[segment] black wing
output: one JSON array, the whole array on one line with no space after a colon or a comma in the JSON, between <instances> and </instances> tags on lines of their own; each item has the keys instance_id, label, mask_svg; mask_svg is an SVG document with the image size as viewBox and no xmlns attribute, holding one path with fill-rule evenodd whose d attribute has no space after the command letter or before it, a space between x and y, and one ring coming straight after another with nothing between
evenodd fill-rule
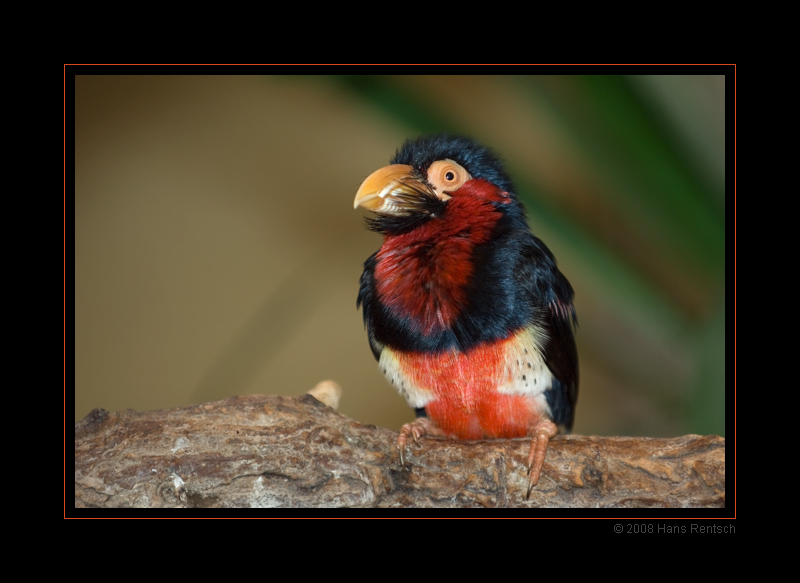
<instances>
[{"instance_id":1,"label":"black wing","mask_svg":"<svg viewBox=\"0 0 800 583\"><path fill-rule=\"evenodd\" d=\"M373 319L375 307L374 288L373 283L377 251L364 262L364 270L361 276L359 290L357 298L357 308L361 307L363 311L363 320L368 333L368 337L371 349L376 360L379 360L383 345L375 339L375 327Z\"/></svg>"},{"instance_id":2,"label":"black wing","mask_svg":"<svg viewBox=\"0 0 800 583\"><path fill-rule=\"evenodd\" d=\"M562 426L568 431L572 428L578 393L579 373L577 352L574 335L577 319L573 303L574 291L566 278L558 269L553 255L542 241L531 234L529 239L522 246L515 275L519 287L527 296L533 311L533 324L543 329L547 337L543 355L546 364L556 379L551 390L546 395L555 423Z\"/></svg>"}]
</instances>

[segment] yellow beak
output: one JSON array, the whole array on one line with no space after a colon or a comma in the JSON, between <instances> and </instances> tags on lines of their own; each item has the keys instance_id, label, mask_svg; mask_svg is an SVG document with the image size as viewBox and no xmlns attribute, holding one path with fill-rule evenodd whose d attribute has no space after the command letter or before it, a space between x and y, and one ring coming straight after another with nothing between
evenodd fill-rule
<instances>
[{"instance_id":1,"label":"yellow beak","mask_svg":"<svg viewBox=\"0 0 800 583\"><path fill-rule=\"evenodd\" d=\"M419 196L419 190L425 187L414 177L412 167L408 165L394 164L379 169L366 178L358 190L354 202L354 208L362 207L370 211L391 214L403 210L402 200L414 195Z\"/></svg>"}]
</instances>

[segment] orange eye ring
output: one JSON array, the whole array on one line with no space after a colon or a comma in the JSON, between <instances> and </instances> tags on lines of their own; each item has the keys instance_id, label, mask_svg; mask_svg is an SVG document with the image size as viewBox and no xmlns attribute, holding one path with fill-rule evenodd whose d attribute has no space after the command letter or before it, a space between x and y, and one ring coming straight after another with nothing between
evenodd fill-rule
<instances>
[{"instance_id":1,"label":"orange eye ring","mask_svg":"<svg viewBox=\"0 0 800 583\"><path fill-rule=\"evenodd\" d=\"M433 162L428 169L427 176L428 181L440 197L448 192L453 192L457 190L472 177L460 164L448 159Z\"/></svg>"}]
</instances>

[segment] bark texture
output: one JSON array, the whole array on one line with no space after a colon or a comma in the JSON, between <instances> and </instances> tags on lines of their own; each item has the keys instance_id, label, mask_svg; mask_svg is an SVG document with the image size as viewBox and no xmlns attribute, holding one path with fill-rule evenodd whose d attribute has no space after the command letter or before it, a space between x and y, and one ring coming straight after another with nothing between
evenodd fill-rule
<instances>
[{"instance_id":1,"label":"bark texture","mask_svg":"<svg viewBox=\"0 0 800 583\"><path fill-rule=\"evenodd\" d=\"M75 425L75 508L100 507L172 508L177 507L370 508L405 507L428 508L479 507L612 507L616 508L689 507L725 507L725 439L720 437L690 435L674 438L558 436L550 442L540 482L526 501L527 478L525 466L529 443L527 439L463 442L425 437L409 447L405 469L400 467L395 445L398 433L359 423L340 414L310 395L294 397L251 395L175 409L144 412L95 410ZM324 397L331 391L324 389L315 393Z\"/></svg>"}]
</instances>

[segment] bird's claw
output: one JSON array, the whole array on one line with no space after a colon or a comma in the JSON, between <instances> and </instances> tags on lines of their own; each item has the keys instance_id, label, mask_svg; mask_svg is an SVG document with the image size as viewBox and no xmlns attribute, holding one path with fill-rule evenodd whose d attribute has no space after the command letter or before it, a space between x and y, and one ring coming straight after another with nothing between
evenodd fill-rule
<instances>
[{"instance_id":1,"label":"bird's claw","mask_svg":"<svg viewBox=\"0 0 800 583\"><path fill-rule=\"evenodd\" d=\"M405 467L405 450L409 436L413 438L415 444L418 443L420 438L427 434L438 435L440 432L427 417L420 417L410 423L404 424L401 429L397 442L397 447L399 454L401 467Z\"/></svg>"},{"instance_id":2,"label":"bird's claw","mask_svg":"<svg viewBox=\"0 0 800 583\"><path fill-rule=\"evenodd\" d=\"M528 468L527 473L529 478L526 499L529 499L532 489L537 485L540 478L542 466L545 459L547 447L550 439L558 433L558 429L552 421L546 419L538 422L531 430L532 436L527 463Z\"/></svg>"}]
</instances>

